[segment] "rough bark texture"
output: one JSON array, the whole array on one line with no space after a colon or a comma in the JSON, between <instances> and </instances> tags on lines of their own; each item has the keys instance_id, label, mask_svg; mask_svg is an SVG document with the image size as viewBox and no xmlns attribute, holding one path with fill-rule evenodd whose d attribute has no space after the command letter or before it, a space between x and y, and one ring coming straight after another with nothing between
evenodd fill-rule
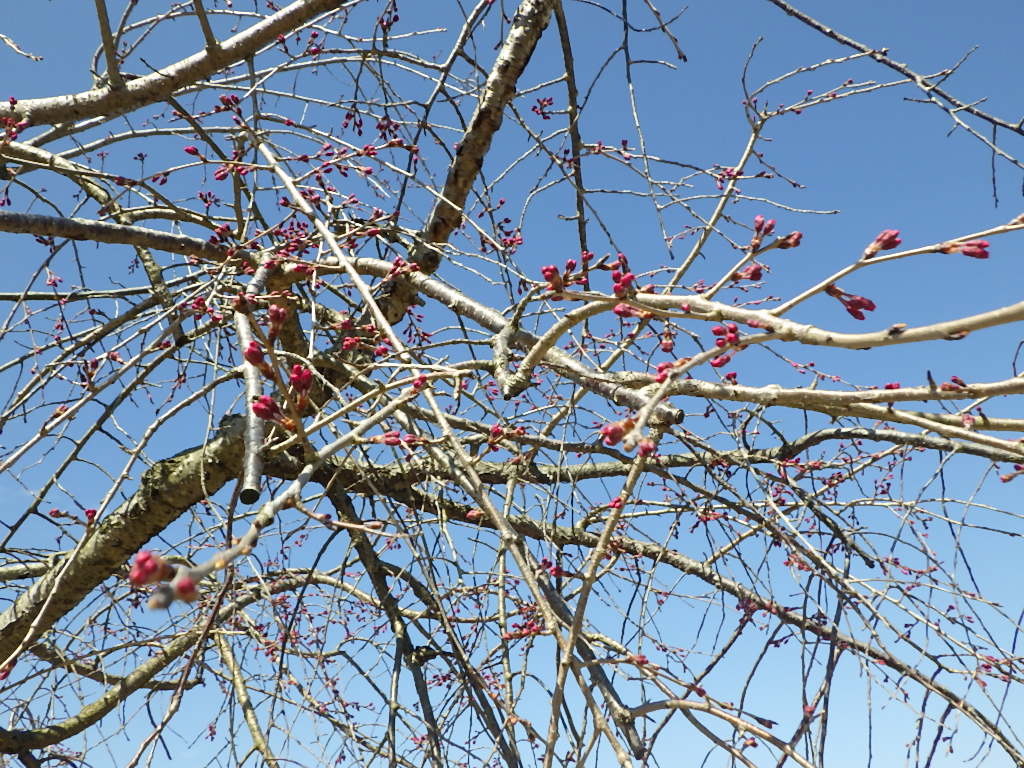
<instances>
[{"instance_id":1,"label":"rough bark texture","mask_svg":"<svg viewBox=\"0 0 1024 768\"><path fill-rule=\"evenodd\" d=\"M207 444L192 448L157 463L143 474L137 492L125 503L99 523L96 531L75 554L60 559L0 616L0 658L5 659L21 645L32 628L32 642L36 641L63 616L100 584L120 569L142 546L193 505L215 492L240 473L243 451L241 418L229 419L217 436Z\"/></svg>"}]
</instances>

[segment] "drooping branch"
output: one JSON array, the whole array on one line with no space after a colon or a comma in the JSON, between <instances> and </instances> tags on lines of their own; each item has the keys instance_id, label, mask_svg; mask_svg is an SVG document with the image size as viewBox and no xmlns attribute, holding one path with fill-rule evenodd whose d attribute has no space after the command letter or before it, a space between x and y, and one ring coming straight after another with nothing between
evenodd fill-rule
<instances>
[{"instance_id":1,"label":"drooping branch","mask_svg":"<svg viewBox=\"0 0 1024 768\"><path fill-rule=\"evenodd\" d=\"M861 640L827 623L821 623L797 610L789 608L720 573L714 568L657 542L646 542L618 534L613 540L616 551L637 556L655 563L662 563L684 574L695 577L713 588L717 593L730 595L749 610L763 611L802 632L816 636L830 643L838 643L864 658L909 679L943 699L975 723L997 743L1017 763L1024 764L1024 754L1019 751L1004 732L985 714L963 697L911 663L900 658L877 642ZM597 544L601 534L537 520L527 514L508 515L508 524L521 536L550 543L560 547L576 545L591 551ZM494 528L493 522L484 517L470 515L472 508L449 499L444 499L412 490L405 499L405 503L429 509L443 509L449 520L458 520L486 528Z\"/></svg>"},{"instance_id":2,"label":"drooping branch","mask_svg":"<svg viewBox=\"0 0 1024 768\"><path fill-rule=\"evenodd\" d=\"M37 749L57 744L97 723L133 693L150 685L150 681L170 664L194 647L205 631L205 625L201 624L175 638L160 648L148 659L76 714L56 723L31 729L11 730L0 728L0 754L17 753L24 750ZM222 608L213 618L218 625L243 609L266 598L267 594L274 595L300 588L307 583L308 574L279 578L268 585L261 582Z\"/></svg>"}]
</instances>

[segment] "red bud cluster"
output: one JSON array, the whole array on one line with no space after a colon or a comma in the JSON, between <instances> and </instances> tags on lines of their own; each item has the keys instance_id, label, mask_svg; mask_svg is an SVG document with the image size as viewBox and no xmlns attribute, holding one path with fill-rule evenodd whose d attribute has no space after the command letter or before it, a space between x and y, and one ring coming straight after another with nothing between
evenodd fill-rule
<instances>
[{"instance_id":1,"label":"red bud cluster","mask_svg":"<svg viewBox=\"0 0 1024 768\"><path fill-rule=\"evenodd\" d=\"M279 422L283 419L285 415L282 411L278 403L268 394L262 394L254 400L252 405L253 413L261 419L268 421Z\"/></svg>"},{"instance_id":2,"label":"red bud cluster","mask_svg":"<svg viewBox=\"0 0 1024 768\"><path fill-rule=\"evenodd\" d=\"M738 326L734 323L730 322L723 325L718 325L714 326L710 329L712 334L717 337L715 341L715 345L720 348L739 343L740 339L738 332Z\"/></svg>"},{"instance_id":3,"label":"red bud cluster","mask_svg":"<svg viewBox=\"0 0 1024 768\"><path fill-rule=\"evenodd\" d=\"M951 242L943 244L938 250L943 253L960 253L969 257L979 259L986 259L990 256L988 249L990 245L989 241L983 240L973 240L960 243Z\"/></svg>"},{"instance_id":4,"label":"red bud cluster","mask_svg":"<svg viewBox=\"0 0 1024 768\"><path fill-rule=\"evenodd\" d=\"M289 313L287 308L273 303L268 310L268 318L269 322L268 337L272 342L277 337Z\"/></svg>"},{"instance_id":5,"label":"red bud cluster","mask_svg":"<svg viewBox=\"0 0 1024 768\"><path fill-rule=\"evenodd\" d=\"M839 300L850 315L859 320L865 320L864 311L873 311L877 308L874 302L862 296L850 294L841 290L835 284L828 286L825 290L826 294Z\"/></svg>"},{"instance_id":6,"label":"red bud cluster","mask_svg":"<svg viewBox=\"0 0 1024 768\"><path fill-rule=\"evenodd\" d=\"M173 567L159 556L148 550L142 550L136 554L133 565L129 574L129 579L134 586L142 586L174 578L175 571Z\"/></svg>"},{"instance_id":7,"label":"red bud cluster","mask_svg":"<svg viewBox=\"0 0 1024 768\"><path fill-rule=\"evenodd\" d=\"M636 275L630 271L621 272L619 269L613 269L611 273L613 284L612 288L615 295L621 297L629 293L636 280Z\"/></svg>"},{"instance_id":8,"label":"red bud cluster","mask_svg":"<svg viewBox=\"0 0 1024 768\"><path fill-rule=\"evenodd\" d=\"M553 265L546 265L541 268L541 274L548 283L548 289L556 293L561 292L564 288L564 283L558 268Z\"/></svg>"},{"instance_id":9,"label":"red bud cluster","mask_svg":"<svg viewBox=\"0 0 1024 768\"><path fill-rule=\"evenodd\" d=\"M766 220L763 215L758 214L754 219L754 234L751 240L750 247L753 252L760 248L764 238L774 232L776 221L773 219Z\"/></svg>"},{"instance_id":10,"label":"red bud cluster","mask_svg":"<svg viewBox=\"0 0 1024 768\"><path fill-rule=\"evenodd\" d=\"M628 418L622 421L609 423L602 426L599 431L602 436L604 444L609 447L618 444L628 432L632 430L635 425L634 419Z\"/></svg>"},{"instance_id":11,"label":"red bud cluster","mask_svg":"<svg viewBox=\"0 0 1024 768\"><path fill-rule=\"evenodd\" d=\"M289 377L289 381L294 391L301 396L306 396L312 387L313 377L313 372L307 367L300 364L296 364L292 366Z\"/></svg>"},{"instance_id":12,"label":"red bud cluster","mask_svg":"<svg viewBox=\"0 0 1024 768\"><path fill-rule=\"evenodd\" d=\"M779 239L776 244L776 247L782 249L787 249L799 247L802 239L802 233L798 231L795 231Z\"/></svg>"},{"instance_id":13,"label":"red bud cluster","mask_svg":"<svg viewBox=\"0 0 1024 768\"><path fill-rule=\"evenodd\" d=\"M762 279L763 275L763 265L754 262L732 274L732 280L737 281L745 280L758 281Z\"/></svg>"},{"instance_id":14,"label":"red bud cluster","mask_svg":"<svg viewBox=\"0 0 1024 768\"><path fill-rule=\"evenodd\" d=\"M257 340L251 340L243 352L243 358L253 366L260 367L264 365L264 352L262 346Z\"/></svg>"},{"instance_id":15,"label":"red bud cluster","mask_svg":"<svg viewBox=\"0 0 1024 768\"><path fill-rule=\"evenodd\" d=\"M899 237L899 230L891 229L885 229L865 248L863 255L864 260L872 258L881 251L894 249L900 245L902 241Z\"/></svg>"}]
</instances>

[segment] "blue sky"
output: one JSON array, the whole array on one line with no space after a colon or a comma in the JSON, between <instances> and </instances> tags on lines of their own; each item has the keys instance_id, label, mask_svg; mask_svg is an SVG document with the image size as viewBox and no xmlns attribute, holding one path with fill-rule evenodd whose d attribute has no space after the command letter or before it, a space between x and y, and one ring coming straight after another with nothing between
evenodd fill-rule
<instances>
[{"instance_id":1,"label":"blue sky","mask_svg":"<svg viewBox=\"0 0 1024 768\"><path fill-rule=\"evenodd\" d=\"M802 230L805 240L798 250L772 252L770 294L788 297L854 259L880 229L899 228L907 247L949 239L1002 223L1024 211L1021 170L996 161L997 208L993 198L991 155L976 139L950 130L949 119L932 106L911 102L921 94L905 86L777 118L766 128L768 160L803 186L797 189L781 180L748 182L743 190L796 208L840 211L834 215L795 214L748 201L729 209L740 223L760 213L778 218L780 231ZM754 86L796 67L850 54L762 0L693 1L673 28L689 62L676 62L666 41L655 34L634 40L633 59L666 59L675 65L636 64L637 109L650 153L702 166L734 164L747 136L740 84L743 63L756 39L763 37L748 71ZM868 45L888 48L890 56L925 74L941 70L978 48L945 87L965 101L985 99L983 108L1012 120L1024 116L1024 89L1018 3L1005 0L967 4L953 0L843 3L797 0L798 8ZM861 272L842 283L843 289L872 297L879 307L863 324L851 319L833 299L816 297L796 311L793 317L839 330L870 330L898 322L920 324L990 309L1020 300L1021 233L993 240L991 259L979 261L956 255L927 255ZM38 0L5 14L0 31L46 60L34 64L0 46L0 98L53 95L88 87L95 23L91 3ZM952 375L983 381L1012 376L1019 327L983 330L960 343L941 342L860 352L817 350L800 358L864 384L923 383L928 370L940 381ZM649 203L610 195L601 205L613 232L612 242L596 237L591 248L600 253L621 247L636 271L653 272L679 263L691 240L681 239L673 255L667 250ZM516 256L522 272L535 279L542 264L558 263L578 249L574 225L551 214L573 211L564 187L536 199L522 214L526 241ZM594 90L581 128L585 142L638 145L629 110L620 55ZM585 89L616 42L614 22L590 5L568 3L579 79ZM847 80L885 82L899 77L875 63L859 62L830 68L784 83L772 92L771 102L792 103L810 89L820 92ZM1019 556L1006 542L971 533L982 551L976 573L1013 614L1020 608L1014 581L1004 577ZM448 17L454 2L406 2L401 4L402 28L449 27L414 44L423 57L444 56L456 32ZM863 683L850 668L841 695L851 699L849 726L833 723L833 763L837 766L863 766L861 757L847 759L845 748L863 745ZM520 85L526 87L559 75L562 61L552 24ZM144 55L155 67L196 50L198 36L192 32L152 40ZM796 374L751 355L735 363L745 384L800 379ZM723 243L713 240L693 277L716 278L737 256ZM907 714L891 702L877 705L874 727L881 740L907 725ZM614 188L637 180L609 164L585 163L588 183ZM497 192L511 200L509 215L519 216L533 176L515 174ZM967 461L946 477L967 495L985 472L981 462ZM441 275L503 306L508 302L500 290L474 285L469 274L453 267ZM498 140L484 172L495 177L524 145ZM1018 494L989 475L978 500L1011 506ZM794 667L765 678L759 697L770 707L774 689L785 696ZM19 290L32 258L16 258L6 268L3 290ZM527 118L535 97L552 95L556 111L564 107L564 86L556 84L525 98L518 108ZM42 253L26 237L0 236L9 253ZM343 75L325 71L313 87L331 94ZM1010 154L1020 154L1024 141L1002 134L998 138ZM909 468L905 483L914 488L931 467ZM102 269L110 251L85 248L92 264ZM874 756L878 765L903 764L903 753ZM691 222L677 211L667 212L668 229ZM691 732L680 727L672 742L687 750ZM157 440L155 448L179 449L175 434ZM182 162L164 147L152 164ZM560 118L527 123L537 131L559 126ZM629 4L640 25L650 23L639 2ZM175 722L186 734L195 723L186 712ZM715 200L694 202L694 207L707 215ZM3 441L18 440L18 426L10 426ZM1016 415L997 402L991 415ZM15 210L22 210L24 194L14 189ZM697 188L713 194L713 186L697 179ZM1009 765L993 755L985 766ZM937 765L960 765L959 755ZM131 168L127 156L110 160Z\"/></svg>"}]
</instances>

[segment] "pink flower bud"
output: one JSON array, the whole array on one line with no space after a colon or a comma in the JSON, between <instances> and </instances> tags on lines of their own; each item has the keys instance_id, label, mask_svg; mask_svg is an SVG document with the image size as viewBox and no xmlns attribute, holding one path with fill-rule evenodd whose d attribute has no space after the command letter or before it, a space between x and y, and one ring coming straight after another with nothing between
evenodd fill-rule
<instances>
[{"instance_id":1,"label":"pink flower bud","mask_svg":"<svg viewBox=\"0 0 1024 768\"><path fill-rule=\"evenodd\" d=\"M400 432L396 430L392 430L384 433L379 439L379 441L388 446L398 446L402 443Z\"/></svg>"},{"instance_id":2,"label":"pink flower bud","mask_svg":"<svg viewBox=\"0 0 1024 768\"><path fill-rule=\"evenodd\" d=\"M264 353L262 347L258 341L252 339L243 352L244 359L249 363L255 366L261 365L264 360Z\"/></svg>"},{"instance_id":3,"label":"pink flower bud","mask_svg":"<svg viewBox=\"0 0 1024 768\"><path fill-rule=\"evenodd\" d=\"M279 326L284 323L288 316L288 309L273 303L268 309L268 317L272 326Z\"/></svg>"},{"instance_id":4,"label":"pink flower bud","mask_svg":"<svg viewBox=\"0 0 1024 768\"><path fill-rule=\"evenodd\" d=\"M864 311L874 311L876 307L875 303L871 300L862 296L851 294L843 291L833 284L826 287L824 292L828 295L838 299L843 305L847 312L856 319L861 320L865 319Z\"/></svg>"},{"instance_id":5,"label":"pink flower bud","mask_svg":"<svg viewBox=\"0 0 1024 768\"><path fill-rule=\"evenodd\" d=\"M761 280L763 275L762 265L756 263L752 263L733 274L732 279L736 281L743 280L749 280L754 281Z\"/></svg>"},{"instance_id":6,"label":"pink flower bud","mask_svg":"<svg viewBox=\"0 0 1024 768\"><path fill-rule=\"evenodd\" d=\"M556 292L562 291L564 287L562 277L557 267L553 265L546 265L541 268L541 273L544 278L549 284L549 289Z\"/></svg>"},{"instance_id":7,"label":"pink flower bud","mask_svg":"<svg viewBox=\"0 0 1024 768\"><path fill-rule=\"evenodd\" d=\"M280 420L283 414L278 404L268 395L261 395L251 406L253 414L262 419L274 421Z\"/></svg>"},{"instance_id":8,"label":"pink flower bud","mask_svg":"<svg viewBox=\"0 0 1024 768\"><path fill-rule=\"evenodd\" d=\"M296 364L292 366L289 378L290 384L297 393L303 394L308 393L311 388L313 380L313 374L310 369L300 364Z\"/></svg>"},{"instance_id":9,"label":"pink flower bud","mask_svg":"<svg viewBox=\"0 0 1024 768\"><path fill-rule=\"evenodd\" d=\"M984 240L974 240L963 243L960 247L960 252L964 255L974 258L981 259L986 259L990 256L988 250L989 242Z\"/></svg>"},{"instance_id":10,"label":"pink flower bud","mask_svg":"<svg viewBox=\"0 0 1024 768\"><path fill-rule=\"evenodd\" d=\"M864 251L864 258L871 258L879 252L883 250L889 250L897 247L903 242L898 236L900 230L888 229L882 231Z\"/></svg>"},{"instance_id":11,"label":"pink flower bud","mask_svg":"<svg viewBox=\"0 0 1024 768\"><path fill-rule=\"evenodd\" d=\"M620 442L625 432L621 423L617 422L608 424L601 427L600 432L603 438L604 445L613 446Z\"/></svg>"},{"instance_id":12,"label":"pink flower bud","mask_svg":"<svg viewBox=\"0 0 1024 768\"><path fill-rule=\"evenodd\" d=\"M135 556L133 565L129 574L129 579L134 586L141 586L154 583L161 580L171 578L174 570L162 558L147 550L142 550Z\"/></svg>"},{"instance_id":13,"label":"pink flower bud","mask_svg":"<svg viewBox=\"0 0 1024 768\"><path fill-rule=\"evenodd\" d=\"M193 145L188 145L183 148L184 152L190 155L194 156L198 156L200 153L199 149Z\"/></svg>"},{"instance_id":14,"label":"pink flower bud","mask_svg":"<svg viewBox=\"0 0 1024 768\"><path fill-rule=\"evenodd\" d=\"M176 597L183 600L191 602L198 598L198 591L194 580L188 575L180 575L172 581L172 586Z\"/></svg>"},{"instance_id":15,"label":"pink flower bud","mask_svg":"<svg viewBox=\"0 0 1024 768\"><path fill-rule=\"evenodd\" d=\"M638 451L638 455L642 457L648 457L654 455L656 449L656 445L653 440L646 438L639 441L637 445Z\"/></svg>"},{"instance_id":16,"label":"pink flower bud","mask_svg":"<svg viewBox=\"0 0 1024 768\"><path fill-rule=\"evenodd\" d=\"M781 238L778 242L777 248L786 249L798 247L801 243L802 233L798 231L795 231Z\"/></svg>"}]
</instances>

